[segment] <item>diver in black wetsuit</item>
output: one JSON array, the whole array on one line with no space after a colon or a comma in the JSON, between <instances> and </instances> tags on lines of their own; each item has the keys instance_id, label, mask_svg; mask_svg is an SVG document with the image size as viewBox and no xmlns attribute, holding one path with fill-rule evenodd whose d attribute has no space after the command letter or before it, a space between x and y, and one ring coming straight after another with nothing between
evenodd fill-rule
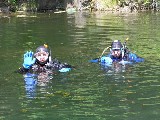
<instances>
[{"instance_id":1,"label":"diver in black wetsuit","mask_svg":"<svg viewBox=\"0 0 160 120\"><path fill-rule=\"evenodd\" d=\"M37 48L35 54L34 53L30 51L31 52L26 52L24 55L24 59L23 66L19 68L19 71L20 73L35 72L39 73L40 72L53 71L66 72L70 71L72 67L70 67L72 66L66 63L62 63L64 64L60 63L57 59L52 60L51 57L51 51L49 50L47 45L43 45L45 46L41 46Z\"/></svg>"},{"instance_id":2,"label":"diver in black wetsuit","mask_svg":"<svg viewBox=\"0 0 160 120\"><path fill-rule=\"evenodd\" d=\"M37 48L35 53L31 52L26 52L24 55L24 61L22 67L19 68L18 72L23 74L25 83L26 93L26 97L28 98L32 98L36 97L36 87L39 86L43 87L47 86L47 85L53 77L53 73L54 74L58 72L66 72L70 71L73 67L70 65L66 63L61 63L56 59L52 60L51 56L51 52L47 45L45 45Z\"/></svg>"}]
</instances>

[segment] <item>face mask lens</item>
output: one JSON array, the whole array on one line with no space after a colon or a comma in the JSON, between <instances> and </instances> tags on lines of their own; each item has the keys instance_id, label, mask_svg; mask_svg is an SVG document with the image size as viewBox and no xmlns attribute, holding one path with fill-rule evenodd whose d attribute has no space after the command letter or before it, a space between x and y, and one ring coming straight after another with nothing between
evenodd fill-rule
<instances>
[{"instance_id":1,"label":"face mask lens","mask_svg":"<svg viewBox=\"0 0 160 120\"><path fill-rule=\"evenodd\" d=\"M115 49L112 51L119 51L121 49Z\"/></svg>"},{"instance_id":2,"label":"face mask lens","mask_svg":"<svg viewBox=\"0 0 160 120\"><path fill-rule=\"evenodd\" d=\"M38 52L38 54L37 52L35 56L37 57L44 56L48 56L49 54L45 52Z\"/></svg>"}]
</instances>

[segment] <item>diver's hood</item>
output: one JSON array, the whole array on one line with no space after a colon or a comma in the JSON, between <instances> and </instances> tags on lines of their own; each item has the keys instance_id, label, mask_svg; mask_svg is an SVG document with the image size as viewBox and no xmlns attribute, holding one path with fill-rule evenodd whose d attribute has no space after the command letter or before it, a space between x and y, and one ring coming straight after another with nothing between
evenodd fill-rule
<instances>
[{"instance_id":1,"label":"diver's hood","mask_svg":"<svg viewBox=\"0 0 160 120\"><path fill-rule=\"evenodd\" d=\"M123 47L120 41L118 40L114 40L111 45L111 49L113 50L117 50L118 49L119 50Z\"/></svg>"},{"instance_id":2,"label":"diver's hood","mask_svg":"<svg viewBox=\"0 0 160 120\"><path fill-rule=\"evenodd\" d=\"M43 51L49 53L49 49L44 46L40 46L36 49L36 53Z\"/></svg>"}]
</instances>

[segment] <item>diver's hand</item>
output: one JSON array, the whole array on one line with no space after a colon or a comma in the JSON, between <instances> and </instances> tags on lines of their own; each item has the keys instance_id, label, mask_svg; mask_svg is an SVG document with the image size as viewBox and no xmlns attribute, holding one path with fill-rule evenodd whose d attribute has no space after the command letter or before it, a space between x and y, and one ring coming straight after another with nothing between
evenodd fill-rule
<instances>
[{"instance_id":1,"label":"diver's hand","mask_svg":"<svg viewBox=\"0 0 160 120\"><path fill-rule=\"evenodd\" d=\"M67 72L71 70L71 68L63 68L58 71L62 72Z\"/></svg>"},{"instance_id":2,"label":"diver's hand","mask_svg":"<svg viewBox=\"0 0 160 120\"><path fill-rule=\"evenodd\" d=\"M35 63L36 59L37 58L33 58L33 52L30 51L29 53L28 51L24 54L24 58L23 67L26 69L28 69Z\"/></svg>"},{"instance_id":3,"label":"diver's hand","mask_svg":"<svg viewBox=\"0 0 160 120\"><path fill-rule=\"evenodd\" d=\"M113 61L110 57L109 57L104 56L100 58L100 61L101 63L111 65Z\"/></svg>"}]
</instances>

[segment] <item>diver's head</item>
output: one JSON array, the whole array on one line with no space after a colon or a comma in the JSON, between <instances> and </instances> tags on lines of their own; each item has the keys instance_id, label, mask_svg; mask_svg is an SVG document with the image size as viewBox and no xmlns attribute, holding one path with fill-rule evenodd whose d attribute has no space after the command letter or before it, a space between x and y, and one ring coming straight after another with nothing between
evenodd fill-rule
<instances>
[{"instance_id":1,"label":"diver's head","mask_svg":"<svg viewBox=\"0 0 160 120\"><path fill-rule=\"evenodd\" d=\"M36 59L37 62L42 65L46 64L48 62L50 54L49 53L49 48L48 50L47 46L43 45L45 46L39 46L36 50L35 54L34 55Z\"/></svg>"},{"instance_id":2,"label":"diver's head","mask_svg":"<svg viewBox=\"0 0 160 120\"><path fill-rule=\"evenodd\" d=\"M121 51L123 47L123 46L119 40L114 40L111 45L111 55L115 58L121 58L122 54L122 51Z\"/></svg>"}]
</instances>

